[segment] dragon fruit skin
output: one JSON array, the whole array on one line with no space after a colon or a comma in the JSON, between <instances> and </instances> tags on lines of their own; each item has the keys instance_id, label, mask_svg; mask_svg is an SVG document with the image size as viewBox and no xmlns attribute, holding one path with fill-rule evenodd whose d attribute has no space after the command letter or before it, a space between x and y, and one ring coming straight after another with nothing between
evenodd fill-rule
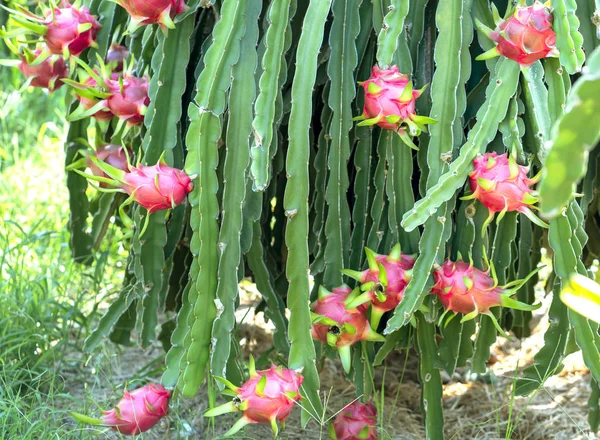
<instances>
[{"instance_id":1,"label":"dragon fruit skin","mask_svg":"<svg viewBox=\"0 0 600 440\"><path fill-rule=\"evenodd\" d=\"M43 61L39 65L32 66L28 63L25 57L21 56L21 62L17 66L26 78L32 78L30 85L35 87L44 88L53 91L58 89L64 85L61 79L68 78L68 68L66 62L62 57L52 56ZM42 49L37 49L32 53L37 57L42 51Z\"/></svg>"},{"instance_id":2,"label":"dragon fruit skin","mask_svg":"<svg viewBox=\"0 0 600 440\"><path fill-rule=\"evenodd\" d=\"M413 90L409 75L401 73L396 65L384 70L375 65L372 70L370 78L361 83L365 93L363 114L353 119L362 121L357 125L362 126L378 125L382 128L396 131L409 146L416 148L406 133L407 127L411 135L418 136L421 131L426 131L426 124L437 122L430 118L417 115L415 107L417 98L422 94L423 90Z\"/></svg>"},{"instance_id":3,"label":"dragon fruit skin","mask_svg":"<svg viewBox=\"0 0 600 440\"><path fill-rule=\"evenodd\" d=\"M472 194L462 199L478 199L490 212L490 216L484 227L490 222L496 212L509 212L516 211L525 214L535 223L544 227L548 226L536 217L530 209L538 200L534 192L530 187L536 183L538 178L529 179L527 176L528 168L517 164L515 160L507 154L487 153L478 157L473 160L474 171L469 174L469 183Z\"/></svg>"},{"instance_id":4,"label":"dragon fruit skin","mask_svg":"<svg viewBox=\"0 0 600 440\"><path fill-rule=\"evenodd\" d=\"M124 174L122 188L127 194L132 195L136 202L147 209L151 213L161 210L170 209L182 203L188 193L192 191L193 185L189 176L183 171L169 166L163 163L159 163L153 166L140 165L136 167L131 167L129 171Z\"/></svg>"},{"instance_id":5,"label":"dragon fruit skin","mask_svg":"<svg viewBox=\"0 0 600 440\"><path fill-rule=\"evenodd\" d=\"M53 54L62 55L66 47L71 55L78 55L86 49L94 45L97 33L101 26L85 6L78 9L67 2L63 2L59 8L46 12L45 19L42 23L47 28L44 38L49 51ZM91 28L82 32L81 33L78 26L90 23Z\"/></svg>"},{"instance_id":6,"label":"dragon fruit skin","mask_svg":"<svg viewBox=\"0 0 600 440\"><path fill-rule=\"evenodd\" d=\"M150 102L148 94L149 81L146 76L140 78L125 74L122 78L122 89L120 80L110 79L105 80L110 95L107 99L107 106L110 111L120 119L126 120L128 125L138 125L142 123L146 109Z\"/></svg>"},{"instance_id":7,"label":"dragon fruit skin","mask_svg":"<svg viewBox=\"0 0 600 440\"><path fill-rule=\"evenodd\" d=\"M124 171L128 171L128 166L127 155L124 148L120 145L108 144L98 148L94 155L97 159L110 165L117 169ZM92 161L88 158L87 164L93 175L105 178L109 178L109 176ZM110 185L100 181L100 187L106 188Z\"/></svg>"},{"instance_id":8,"label":"dragon fruit skin","mask_svg":"<svg viewBox=\"0 0 600 440\"><path fill-rule=\"evenodd\" d=\"M493 269L491 265L487 272L476 268L472 264L460 260L455 262L448 260L434 271L434 283L430 293L438 296L446 312L461 313L466 315L461 319L461 323L474 318L479 314L486 314L490 317L501 334L507 337L490 311L492 307L500 306L529 311L537 309L542 304L530 305L514 300L510 296L520 289L540 268L536 269L524 279L514 281L504 286L499 286ZM490 271L493 276L488 275Z\"/></svg>"},{"instance_id":9,"label":"dragon fruit skin","mask_svg":"<svg viewBox=\"0 0 600 440\"><path fill-rule=\"evenodd\" d=\"M105 60L107 64L113 67L113 72L119 73L123 71L123 65L129 54L129 52L127 48L116 43L112 43L107 52Z\"/></svg>"},{"instance_id":10,"label":"dragon fruit skin","mask_svg":"<svg viewBox=\"0 0 600 440\"><path fill-rule=\"evenodd\" d=\"M348 308L357 307L361 310L367 311L369 301L372 307L371 316L371 328L377 329L381 317L385 312L395 309L402 300L406 287L412 276L412 271L415 261L415 257L401 252L399 243L386 255L380 255L369 249L365 249L370 267L362 272L343 269L343 273L358 281L366 291L347 304ZM385 278L379 274L382 268L385 272Z\"/></svg>"},{"instance_id":11,"label":"dragon fruit skin","mask_svg":"<svg viewBox=\"0 0 600 440\"><path fill-rule=\"evenodd\" d=\"M223 382L228 388L235 392L236 396L233 401L207 411L204 415L209 418L228 412L242 412L242 418L227 432L226 436L232 435L248 424L261 423L270 423L276 435L278 431L277 422L284 423L296 404L301 399L300 388L304 379L302 375L292 370L274 366L267 370L255 371L254 362L251 357L249 369L251 377L240 387L236 387L225 379L216 377L219 381Z\"/></svg>"},{"instance_id":12,"label":"dragon fruit skin","mask_svg":"<svg viewBox=\"0 0 600 440\"><path fill-rule=\"evenodd\" d=\"M172 19L177 15L181 13L185 10L185 5L184 0L118 0L118 3L127 11L130 16L134 27L138 25L143 25L158 24L162 27L174 27Z\"/></svg>"},{"instance_id":13,"label":"dragon fruit skin","mask_svg":"<svg viewBox=\"0 0 600 440\"><path fill-rule=\"evenodd\" d=\"M376 429L377 417L377 412L375 406L371 403L364 404L356 401L342 410L330 427L330 437L334 440L375 440L378 438Z\"/></svg>"},{"instance_id":14,"label":"dragon fruit skin","mask_svg":"<svg viewBox=\"0 0 600 440\"><path fill-rule=\"evenodd\" d=\"M383 337L375 332L370 326L364 310L347 307L347 302L352 299L353 290L346 286L342 286L335 288L330 292L321 286L319 293L319 299L312 304L313 317L312 334L314 339L328 344L338 351L345 371L349 371L351 363L350 358L350 346L359 341L385 341Z\"/></svg>"},{"instance_id":15,"label":"dragon fruit skin","mask_svg":"<svg viewBox=\"0 0 600 440\"><path fill-rule=\"evenodd\" d=\"M543 58L557 55L556 42L556 35L552 27L553 17L548 7L537 0L532 6L517 6L512 14L505 20L498 21L496 30L491 30L478 22L477 25L497 46L489 51L477 57L478 61L498 56L504 56L524 66L528 66Z\"/></svg>"}]
</instances>

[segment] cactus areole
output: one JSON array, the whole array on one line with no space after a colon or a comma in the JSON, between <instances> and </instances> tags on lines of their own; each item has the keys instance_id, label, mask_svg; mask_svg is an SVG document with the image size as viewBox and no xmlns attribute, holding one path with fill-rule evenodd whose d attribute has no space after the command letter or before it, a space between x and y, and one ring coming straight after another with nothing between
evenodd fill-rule
<instances>
[{"instance_id":1,"label":"cactus areole","mask_svg":"<svg viewBox=\"0 0 600 440\"><path fill-rule=\"evenodd\" d=\"M556 46L556 34L552 27L553 17L547 5L538 1L530 6L517 6L509 17L496 23L497 28L493 31L477 21L478 28L492 40L496 43L496 47L477 57L478 61L500 56L504 56L524 66L528 66L536 61L546 57L559 55Z\"/></svg>"},{"instance_id":2,"label":"cactus areole","mask_svg":"<svg viewBox=\"0 0 600 440\"><path fill-rule=\"evenodd\" d=\"M364 404L357 401L344 408L338 415L330 426L329 433L332 440L375 440L378 438L376 429L377 419L377 412L375 406L371 403Z\"/></svg>"},{"instance_id":3,"label":"cactus areole","mask_svg":"<svg viewBox=\"0 0 600 440\"><path fill-rule=\"evenodd\" d=\"M240 387L235 386L225 379L217 377L219 381L223 382L235 395L233 401L207 411L204 416L211 417L230 412L242 412L242 417L225 435L232 435L248 424L258 423L271 424L272 428L277 436L278 430L277 422L285 422L297 402L301 399L300 388L304 379L302 375L293 370L274 366L267 370L255 371L254 362L251 358L249 368L251 377Z\"/></svg>"},{"instance_id":4,"label":"cactus areole","mask_svg":"<svg viewBox=\"0 0 600 440\"><path fill-rule=\"evenodd\" d=\"M395 65L387 69L381 69L377 66L373 67L371 77L361 83L365 93L363 114L353 119L361 121L358 126L368 126L377 125L382 128L396 131L408 146L417 149L410 137L417 136L423 131L427 131L426 125L437 122L429 117L417 115L415 107L416 99L422 94L423 90L413 90L412 83L407 74L400 73L399 68Z\"/></svg>"}]
</instances>

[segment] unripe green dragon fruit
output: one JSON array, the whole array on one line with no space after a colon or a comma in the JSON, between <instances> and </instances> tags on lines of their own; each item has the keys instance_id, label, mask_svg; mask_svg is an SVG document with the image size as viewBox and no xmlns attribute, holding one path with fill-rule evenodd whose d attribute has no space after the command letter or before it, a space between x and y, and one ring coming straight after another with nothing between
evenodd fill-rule
<instances>
[{"instance_id":1,"label":"unripe green dragon fruit","mask_svg":"<svg viewBox=\"0 0 600 440\"><path fill-rule=\"evenodd\" d=\"M501 20L495 6L493 6L497 29L492 31L476 19L476 26L498 45L494 48L477 57L476 60L484 60L499 56L504 56L524 66L528 66L541 59L547 57L557 56L558 52L556 48L556 34L552 28L553 16L549 9L549 3L543 3L536 1L532 6L526 6L522 1L505 20Z\"/></svg>"},{"instance_id":2,"label":"unripe green dragon fruit","mask_svg":"<svg viewBox=\"0 0 600 440\"><path fill-rule=\"evenodd\" d=\"M423 93L424 89L418 90L413 90L412 82L407 74L401 74L396 64L387 69L380 69L377 65L373 67L371 77L365 81L360 83L365 91L363 114L353 119L360 121L359 126L368 126L377 125L382 128L396 131L407 145L414 149L418 149L412 141L412 136L419 136L422 131L427 131L426 124L436 123L434 119L416 114L415 103L417 98Z\"/></svg>"}]
</instances>

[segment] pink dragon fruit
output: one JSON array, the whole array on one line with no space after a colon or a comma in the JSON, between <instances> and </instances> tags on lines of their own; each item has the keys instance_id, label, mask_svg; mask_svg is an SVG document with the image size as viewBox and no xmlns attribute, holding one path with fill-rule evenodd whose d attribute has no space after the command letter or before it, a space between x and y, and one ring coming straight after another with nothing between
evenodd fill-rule
<instances>
[{"instance_id":1,"label":"pink dragon fruit","mask_svg":"<svg viewBox=\"0 0 600 440\"><path fill-rule=\"evenodd\" d=\"M125 390L124 395L120 402L112 409L104 412L102 419L97 419L73 412L69 414L80 422L88 424L108 426L122 434L131 435L136 435L149 430L159 422L161 418L167 415L169 411L169 400L171 396L169 391L159 384L150 384L130 392Z\"/></svg>"},{"instance_id":2,"label":"pink dragon fruit","mask_svg":"<svg viewBox=\"0 0 600 440\"><path fill-rule=\"evenodd\" d=\"M378 437L376 429L377 417L377 412L375 406L371 403L364 404L356 401L343 409L336 418L334 422L330 426L329 433L332 440L376 440Z\"/></svg>"},{"instance_id":3,"label":"pink dragon fruit","mask_svg":"<svg viewBox=\"0 0 600 440\"><path fill-rule=\"evenodd\" d=\"M527 178L528 168L517 164L513 157L509 157L508 154L486 153L474 159L474 170L469 175L472 194L463 198L464 200L477 199L489 209L490 214L483 227L484 232L486 226L491 222L496 212L500 212L499 222L506 212L518 211L524 214L535 223L543 227L549 226L536 217L530 209L538 200L534 192L530 187L539 180L539 175L531 179Z\"/></svg>"},{"instance_id":4,"label":"pink dragon fruit","mask_svg":"<svg viewBox=\"0 0 600 440\"><path fill-rule=\"evenodd\" d=\"M26 78L31 78L30 85L35 87L44 88L52 91L62 87L64 83L61 80L68 77L68 68L63 58L56 56L51 56L40 63L35 65L30 64L33 59L40 55L43 49L37 49L32 52L30 57L20 55L21 61L17 66Z\"/></svg>"},{"instance_id":5,"label":"pink dragon fruit","mask_svg":"<svg viewBox=\"0 0 600 440\"><path fill-rule=\"evenodd\" d=\"M369 266L367 270L360 272L344 269L342 272L362 284L361 288L364 292L356 297L346 305L350 308L358 308L365 311L368 306L364 303L371 302L371 327L376 330L383 314L388 311L395 309L403 298L405 289L412 276L412 271L415 261L414 256L402 254L399 242L387 255L379 255L370 249L365 249Z\"/></svg>"},{"instance_id":6,"label":"pink dragon fruit","mask_svg":"<svg viewBox=\"0 0 600 440\"><path fill-rule=\"evenodd\" d=\"M231 412L242 412L242 416L226 434L226 436L233 435L248 424L259 423L270 423L276 437L278 433L278 422L284 423L297 401L301 400L300 388L304 379L302 375L292 370L274 366L267 370L255 371L254 362L251 356L249 365L250 377L241 387L236 387L224 378L216 377L216 379L223 383L236 394L233 401L214 408L205 413L204 417L212 417Z\"/></svg>"},{"instance_id":7,"label":"pink dragon fruit","mask_svg":"<svg viewBox=\"0 0 600 440\"><path fill-rule=\"evenodd\" d=\"M417 98L423 93L424 89L414 91L408 75L399 72L398 67L394 65L388 69L381 69L377 66L373 66L371 78L359 84L364 88L365 94L363 114L353 119L360 120L359 126L366 126L377 125L383 128L396 131L405 143L412 148L417 149L412 140L412 136L418 136L423 131L427 131L426 124L436 123L434 119L416 114L415 103ZM407 127L410 136L406 131Z\"/></svg>"},{"instance_id":8,"label":"pink dragon fruit","mask_svg":"<svg viewBox=\"0 0 600 440\"><path fill-rule=\"evenodd\" d=\"M94 155L98 160L108 164L119 170L128 171L128 162L127 155L124 148L120 145L108 144L98 148ZM109 178L110 177L88 157L87 164L93 175L105 178ZM104 182L100 182L100 186L104 188L110 186ZM130 150L128 149L129 154L131 154Z\"/></svg>"},{"instance_id":9,"label":"pink dragon fruit","mask_svg":"<svg viewBox=\"0 0 600 440\"><path fill-rule=\"evenodd\" d=\"M107 99L107 106L110 111L121 120L126 120L128 125L138 125L143 122L145 112L150 102L148 92L149 82L146 76L139 78L125 73L122 78L117 79L105 79L106 86L110 95Z\"/></svg>"},{"instance_id":10,"label":"pink dragon fruit","mask_svg":"<svg viewBox=\"0 0 600 440\"><path fill-rule=\"evenodd\" d=\"M494 315L490 312L490 308L500 306L521 310L536 310L541 304L531 305L520 302L511 298L540 268L536 269L524 279L514 281L504 286L499 286L493 267L488 263L489 271L483 271L474 267L472 263L468 263L459 260L455 262L448 260L434 271L434 284L430 293L437 295L446 310L440 319L440 324L444 315L448 312L456 314L461 313L465 315L460 322L464 322L474 318L479 314L486 314L492 319L499 332L507 337L499 325Z\"/></svg>"},{"instance_id":11,"label":"pink dragon fruit","mask_svg":"<svg viewBox=\"0 0 600 440\"><path fill-rule=\"evenodd\" d=\"M321 285L319 292L319 298L312 306L312 335L314 339L326 343L338 351L341 359L344 370L348 373L351 366L351 353L350 346L359 341L385 341L384 337L376 333L371 327L364 311L356 308L347 308L348 302L353 300L354 294L359 292L345 286L334 288L331 293Z\"/></svg>"},{"instance_id":12,"label":"pink dragon fruit","mask_svg":"<svg viewBox=\"0 0 600 440\"><path fill-rule=\"evenodd\" d=\"M114 116L112 112L108 110L108 105L106 99L100 99L91 94L87 93L82 90L89 89L97 89L98 85L94 77L90 76L86 81L81 84L81 89L78 91L76 96L82 105L83 109L90 110L101 103L100 108L106 108L107 110L100 109L93 114L91 116L99 120L106 121L111 120ZM111 77L114 80L118 81L119 75L114 72ZM97 70L93 71L98 74Z\"/></svg>"},{"instance_id":13,"label":"pink dragon fruit","mask_svg":"<svg viewBox=\"0 0 600 440\"><path fill-rule=\"evenodd\" d=\"M105 60L108 65L112 68L113 72L123 72L123 65L129 54L129 52L127 48L116 43L112 43L108 50L107 55Z\"/></svg>"},{"instance_id":14,"label":"pink dragon fruit","mask_svg":"<svg viewBox=\"0 0 600 440\"><path fill-rule=\"evenodd\" d=\"M129 27L130 31L135 29L141 25L159 24L163 28L174 28L173 18L185 10L185 5L184 0L118 0L118 3L127 11L131 18L130 26Z\"/></svg>"},{"instance_id":15,"label":"pink dragon fruit","mask_svg":"<svg viewBox=\"0 0 600 440\"><path fill-rule=\"evenodd\" d=\"M42 23L47 29L44 35L44 38L50 52L54 54L63 54L66 47L71 55L78 55L86 49L94 45L97 33L101 26L85 6L77 8L65 1L63 1L60 8L56 8L46 13L45 19Z\"/></svg>"},{"instance_id":16,"label":"pink dragon fruit","mask_svg":"<svg viewBox=\"0 0 600 440\"><path fill-rule=\"evenodd\" d=\"M494 6L494 13L496 20L496 30L492 30L476 20L477 27L486 35L497 44L494 48L477 57L476 60L484 60L499 56L504 56L524 66L528 66L545 57L557 56L558 52L556 48L556 35L552 27L553 17L547 5L537 1L532 6L526 6L523 1L506 20L501 20Z\"/></svg>"}]
</instances>

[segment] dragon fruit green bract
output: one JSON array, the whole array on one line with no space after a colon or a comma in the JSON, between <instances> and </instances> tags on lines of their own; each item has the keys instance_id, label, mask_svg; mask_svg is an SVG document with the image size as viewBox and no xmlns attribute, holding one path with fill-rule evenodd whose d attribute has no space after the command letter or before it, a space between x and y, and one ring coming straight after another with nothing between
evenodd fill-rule
<instances>
[{"instance_id":1,"label":"dragon fruit green bract","mask_svg":"<svg viewBox=\"0 0 600 440\"><path fill-rule=\"evenodd\" d=\"M224 413L241 411L243 415L227 433L228 436L234 434L248 424L257 423L270 423L276 436L278 432L277 422L285 422L297 402L301 399L300 388L304 379L302 375L293 370L273 366L267 370L256 371L254 367L254 361L251 357L249 365L250 377L240 388L235 386L225 379L216 377L230 389L235 392L236 396L233 401L214 408L205 413L205 417L213 417Z\"/></svg>"},{"instance_id":2,"label":"dragon fruit green bract","mask_svg":"<svg viewBox=\"0 0 600 440\"><path fill-rule=\"evenodd\" d=\"M126 120L128 125L138 125L142 123L145 112L150 102L148 94L149 81L147 77L135 77L126 73L122 78L117 79L105 79L106 85L109 91L110 95L107 99L107 107L115 116L122 120Z\"/></svg>"},{"instance_id":3,"label":"dragon fruit green bract","mask_svg":"<svg viewBox=\"0 0 600 440\"><path fill-rule=\"evenodd\" d=\"M347 303L353 299L355 291L347 286L336 287L330 292L321 285L319 292L319 298L312 306L313 316L312 332L313 338L329 345L338 351L345 371L349 372L351 364L351 355L350 346L359 341L385 341L384 337L376 333L369 324L365 311L354 308L347 308Z\"/></svg>"},{"instance_id":4,"label":"dragon fruit green bract","mask_svg":"<svg viewBox=\"0 0 600 440\"><path fill-rule=\"evenodd\" d=\"M51 56L40 63L32 66L28 61L27 57L21 55L21 61L17 66L26 78L31 79L30 85L36 87L45 88L51 91L59 88L64 84L61 80L68 77L68 68L63 58L56 56ZM34 56L38 56L43 50L37 49L31 53Z\"/></svg>"},{"instance_id":5,"label":"dragon fruit green bract","mask_svg":"<svg viewBox=\"0 0 600 440\"><path fill-rule=\"evenodd\" d=\"M505 334L498 324L494 315L490 312L490 308L500 306L521 310L536 310L541 304L536 306L527 304L515 300L509 297L520 289L526 281L538 271L534 270L526 279L513 281L505 286L499 286L492 266L486 272L474 267L472 263L467 263L463 261L456 261L446 260L434 273L434 283L430 293L437 295L447 312L461 313L465 315L461 322L475 318L479 314L486 314L491 318L501 334Z\"/></svg>"},{"instance_id":6,"label":"dragon fruit green bract","mask_svg":"<svg viewBox=\"0 0 600 440\"><path fill-rule=\"evenodd\" d=\"M108 110L108 105L106 99L99 99L80 91L76 94L77 98L80 102L85 110L88 110L101 103L102 103L101 107L106 108L106 110L100 109L90 116L103 121L111 120L114 116L112 112ZM92 89L97 89L98 84L94 78L91 76L80 86ZM118 75L113 73L112 78L118 81Z\"/></svg>"},{"instance_id":7,"label":"dragon fruit green bract","mask_svg":"<svg viewBox=\"0 0 600 440\"><path fill-rule=\"evenodd\" d=\"M357 307L366 309L365 303L370 302L372 307L371 314L371 327L376 330L383 313L395 309L402 299L406 287L412 276L412 271L415 261L414 256L402 254L399 243L386 255L379 255L370 249L365 249L369 266L367 270L360 272L346 269L342 272L362 284L361 290L365 291L347 304L349 308Z\"/></svg>"},{"instance_id":8,"label":"dragon fruit green bract","mask_svg":"<svg viewBox=\"0 0 600 440\"><path fill-rule=\"evenodd\" d=\"M349 405L342 410L330 426L329 433L332 440L375 440L378 438L376 429L377 417L377 412L375 406L371 403L364 404L357 401Z\"/></svg>"},{"instance_id":9,"label":"dragon fruit green bract","mask_svg":"<svg viewBox=\"0 0 600 440\"><path fill-rule=\"evenodd\" d=\"M383 128L396 131L408 146L417 149L410 137L417 136L423 131L427 131L425 125L437 122L429 117L416 115L415 100L422 94L423 90L413 90L412 83L407 74L401 74L396 65L386 69L381 69L377 66L373 66L371 78L361 83L365 93L363 114L353 119L361 121L358 126L369 125L377 125Z\"/></svg>"},{"instance_id":10,"label":"dragon fruit green bract","mask_svg":"<svg viewBox=\"0 0 600 440\"><path fill-rule=\"evenodd\" d=\"M131 18L129 29L131 30L136 28L140 25L148 25L158 23L161 27L174 28L173 18L177 15L183 12L185 8L185 4L183 0L118 0L118 4L122 6L127 11Z\"/></svg>"},{"instance_id":11,"label":"dragon fruit green bract","mask_svg":"<svg viewBox=\"0 0 600 440\"><path fill-rule=\"evenodd\" d=\"M505 20L496 23L497 29L492 31L478 21L477 26L492 40L496 43L496 47L477 57L478 61L500 56L504 56L524 66L528 66L536 61L549 56L554 56L558 54L556 47L556 35L552 27L553 17L547 5L537 1L531 6L517 6L512 14Z\"/></svg>"},{"instance_id":12,"label":"dragon fruit green bract","mask_svg":"<svg viewBox=\"0 0 600 440\"><path fill-rule=\"evenodd\" d=\"M66 47L71 55L78 55L86 49L94 44L100 25L86 7L77 8L71 5L67 2L63 2L60 7L46 12L45 19L42 23L47 29L44 35L44 38L50 52L54 54L63 54Z\"/></svg>"},{"instance_id":13,"label":"dragon fruit green bract","mask_svg":"<svg viewBox=\"0 0 600 440\"><path fill-rule=\"evenodd\" d=\"M91 418L75 412L70 413L76 420L88 424L107 426L116 431L122 434L131 435L136 435L147 431L157 424L169 411L169 400L171 396L169 391L159 384L149 384L130 392L125 390L123 397L117 405L112 409L104 412L102 419Z\"/></svg>"},{"instance_id":14,"label":"dragon fruit green bract","mask_svg":"<svg viewBox=\"0 0 600 440\"><path fill-rule=\"evenodd\" d=\"M548 226L535 216L530 208L538 200L534 192L530 187L537 182L537 178L529 179L527 176L528 168L517 164L514 158L506 154L486 153L473 159L474 171L469 174L469 183L472 194L463 198L464 200L477 199L489 209L490 214L488 219L484 225L484 229L491 221L495 213L500 212L499 220L508 212L516 211L524 214L537 224L543 226Z\"/></svg>"}]
</instances>

